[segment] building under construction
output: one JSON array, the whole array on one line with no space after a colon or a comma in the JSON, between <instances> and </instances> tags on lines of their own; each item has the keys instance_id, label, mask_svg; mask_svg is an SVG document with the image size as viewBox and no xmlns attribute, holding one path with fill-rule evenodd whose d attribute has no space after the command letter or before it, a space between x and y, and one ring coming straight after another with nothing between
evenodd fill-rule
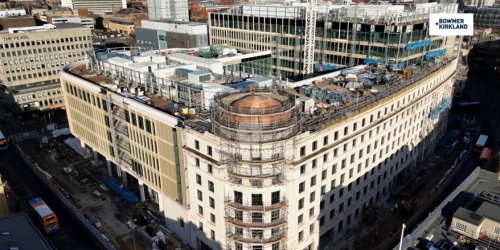
<instances>
[{"instance_id":1,"label":"building under construction","mask_svg":"<svg viewBox=\"0 0 500 250\"><path fill-rule=\"evenodd\" d=\"M125 187L130 183L138 183L140 201L150 196L165 219L164 227L178 235L187 244L196 249L246 250L341 249L341 241L361 219L368 206L375 208L378 201L384 200L410 170L430 155L446 129L448 105L451 100L458 59L442 57L442 49L422 54L423 59L436 59L401 70L374 57L373 62L297 82L290 82L288 88L278 84L273 79L242 72L228 72L228 66L238 64L246 59L270 55L270 51L219 58L204 58L183 54L160 54L129 47L123 50L89 53L89 60L66 65L60 72L71 132L82 144L106 158L109 176L120 179ZM413 43L409 48L421 49ZM262 33L246 32L255 36ZM289 18L287 22L300 22Z\"/></svg>"},{"instance_id":2,"label":"building under construction","mask_svg":"<svg viewBox=\"0 0 500 250\"><path fill-rule=\"evenodd\" d=\"M317 4L317 0L310 3L295 3L289 6L263 5L245 5L235 6L226 13L209 13L209 33L211 44L226 44L242 51L273 51L273 68L276 75L280 75L294 82L320 72L330 71L349 66L359 65L368 62L377 62L398 67L403 67L418 63L427 53L446 53L448 57L455 52L455 37L429 36L428 27L429 13L457 13L458 4L450 3L444 4L430 3L416 4L412 6L404 5L335 5L327 3Z\"/></svg>"}]
</instances>

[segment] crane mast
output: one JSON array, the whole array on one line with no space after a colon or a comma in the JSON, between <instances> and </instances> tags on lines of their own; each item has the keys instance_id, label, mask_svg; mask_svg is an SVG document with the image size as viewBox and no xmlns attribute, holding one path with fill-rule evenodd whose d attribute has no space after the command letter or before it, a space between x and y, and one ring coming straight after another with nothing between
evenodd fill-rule
<instances>
[{"instance_id":1,"label":"crane mast","mask_svg":"<svg viewBox=\"0 0 500 250\"><path fill-rule=\"evenodd\" d=\"M349 66L353 67L355 63L355 59L354 59L353 55L356 54L356 45L358 44L357 37L357 30L358 14L358 10L359 0L356 0L355 10L353 26L352 31L352 35L350 45L351 43L351 50L349 56L350 57L349 62Z\"/></svg>"},{"instance_id":2,"label":"crane mast","mask_svg":"<svg viewBox=\"0 0 500 250\"><path fill-rule=\"evenodd\" d=\"M305 78L309 77L313 74L314 70L314 60L315 38L316 29L317 9L317 0L308 0L308 5L306 13L305 31L305 35L304 37L305 41L304 52L304 67L303 69Z\"/></svg>"}]
</instances>

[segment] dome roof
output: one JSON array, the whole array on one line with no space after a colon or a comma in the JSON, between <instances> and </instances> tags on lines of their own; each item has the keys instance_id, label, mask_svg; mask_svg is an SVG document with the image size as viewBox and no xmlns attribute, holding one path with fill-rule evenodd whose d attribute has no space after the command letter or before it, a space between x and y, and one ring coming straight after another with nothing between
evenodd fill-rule
<instances>
[{"instance_id":1,"label":"dome roof","mask_svg":"<svg viewBox=\"0 0 500 250\"><path fill-rule=\"evenodd\" d=\"M272 98L264 96L258 95L250 95L239 99L235 101L231 104L232 107L242 109L272 109L282 107L282 104L278 101Z\"/></svg>"}]
</instances>

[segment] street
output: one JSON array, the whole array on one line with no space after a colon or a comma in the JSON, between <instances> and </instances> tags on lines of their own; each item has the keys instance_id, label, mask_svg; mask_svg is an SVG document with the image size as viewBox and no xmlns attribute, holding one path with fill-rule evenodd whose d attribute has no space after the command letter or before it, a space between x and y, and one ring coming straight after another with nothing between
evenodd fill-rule
<instances>
[{"instance_id":1,"label":"street","mask_svg":"<svg viewBox=\"0 0 500 250\"><path fill-rule=\"evenodd\" d=\"M95 250L100 248L95 244L93 239L87 234L86 230L57 199L24 162L25 161L11 149L4 151L0 151L0 170L2 177L7 182L13 193L11 197L17 197L22 203L21 212L29 213L29 208L28 201L37 197L41 197L53 211L58 218L61 229L61 231L48 237L48 238L58 249L69 250ZM7 125L0 121L0 130L7 135L29 131L35 129L41 129L43 126L40 120L34 120L28 121L23 124L17 116L6 120ZM0 117L4 119L5 109L0 106ZM63 116L59 114L58 118ZM33 222L37 225L36 221Z\"/></svg>"},{"instance_id":2,"label":"street","mask_svg":"<svg viewBox=\"0 0 500 250\"><path fill-rule=\"evenodd\" d=\"M499 113L496 107L500 107L500 89L497 85L493 86L489 78L495 73L488 68L470 68L464 92L468 95L468 102L482 102L482 107L481 111L475 114L477 123L480 128L480 134L484 134L489 136L487 146L492 147L494 152L499 152L499 148L497 144L497 138L500 138L498 131L498 123ZM401 224L411 219L411 215L401 214L397 213L389 216L381 221L377 228L365 237L361 239L361 243L358 249L372 249L381 248L383 244L387 241L388 232L394 227L401 228ZM435 207L445 200L471 173L477 166L477 161L478 155L471 154L457 174L443 192L423 215L419 219L417 224L422 222ZM448 169L444 167L428 178L426 186L432 186L439 181ZM489 163L487 169L493 172L498 172L498 154L493 154ZM427 199L427 191L428 187L424 187L420 192L414 195L420 201ZM451 166L459 153L457 150L450 158L450 162L444 162L442 166ZM410 233L414 228L407 228L406 234ZM379 238L375 237L374 233L378 231ZM390 249L395 246L384 246Z\"/></svg>"},{"instance_id":3,"label":"street","mask_svg":"<svg viewBox=\"0 0 500 250\"><path fill-rule=\"evenodd\" d=\"M0 151L0 169L2 176L7 182L11 189L16 193L22 204L22 212L28 213L28 201L33 198L40 197L44 200L57 216L62 231L48 237L51 242L59 249L76 250L94 250L99 248L88 235L84 228L57 199L51 192L37 177L17 154L10 150ZM38 222L34 221L35 225Z\"/></svg>"}]
</instances>

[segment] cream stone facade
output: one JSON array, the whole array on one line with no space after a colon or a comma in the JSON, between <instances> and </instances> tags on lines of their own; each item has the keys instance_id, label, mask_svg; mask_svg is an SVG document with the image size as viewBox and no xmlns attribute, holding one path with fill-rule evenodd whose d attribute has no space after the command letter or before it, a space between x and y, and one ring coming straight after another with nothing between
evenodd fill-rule
<instances>
[{"instance_id":1,"label":"cream stone facade","mask_svg":"<svg viewBox=\"0 0 500 250\"><path fill-rule=\"evenodd\" d=\"M125 77L127 72L96 61L75 63L64 66L60 73L71 132L82 141L84 147L91 146L95 153L107 158L109 176L121 176L124 185L138 184L142 201L148 196L157 203L165 218L166 226L177 233L183 241L196 248L256 250L317 249L321 240L336 241L360 220L364 204L370 205L387 197L391 188L402 172L411 172L415 165L431 154L446 127L448 111L443 106L453 95L453 79L456 73L457 59L453 59L439 70L431 72L409 86L352 114L333 119L314 132L298 119L295 104L285 91L256 90L255 92L221 93L215 96L209 121L189 118L180 119L170 112L170 92L163 92L152 84L130 85L131 80L124 80L130 89L124 94L125 90L107 82L115 74ZM126 67L138 67L145 64L135 62ZM147 81L148 78L140 76L134 82Z\"/></svg>"}]
</instances>

